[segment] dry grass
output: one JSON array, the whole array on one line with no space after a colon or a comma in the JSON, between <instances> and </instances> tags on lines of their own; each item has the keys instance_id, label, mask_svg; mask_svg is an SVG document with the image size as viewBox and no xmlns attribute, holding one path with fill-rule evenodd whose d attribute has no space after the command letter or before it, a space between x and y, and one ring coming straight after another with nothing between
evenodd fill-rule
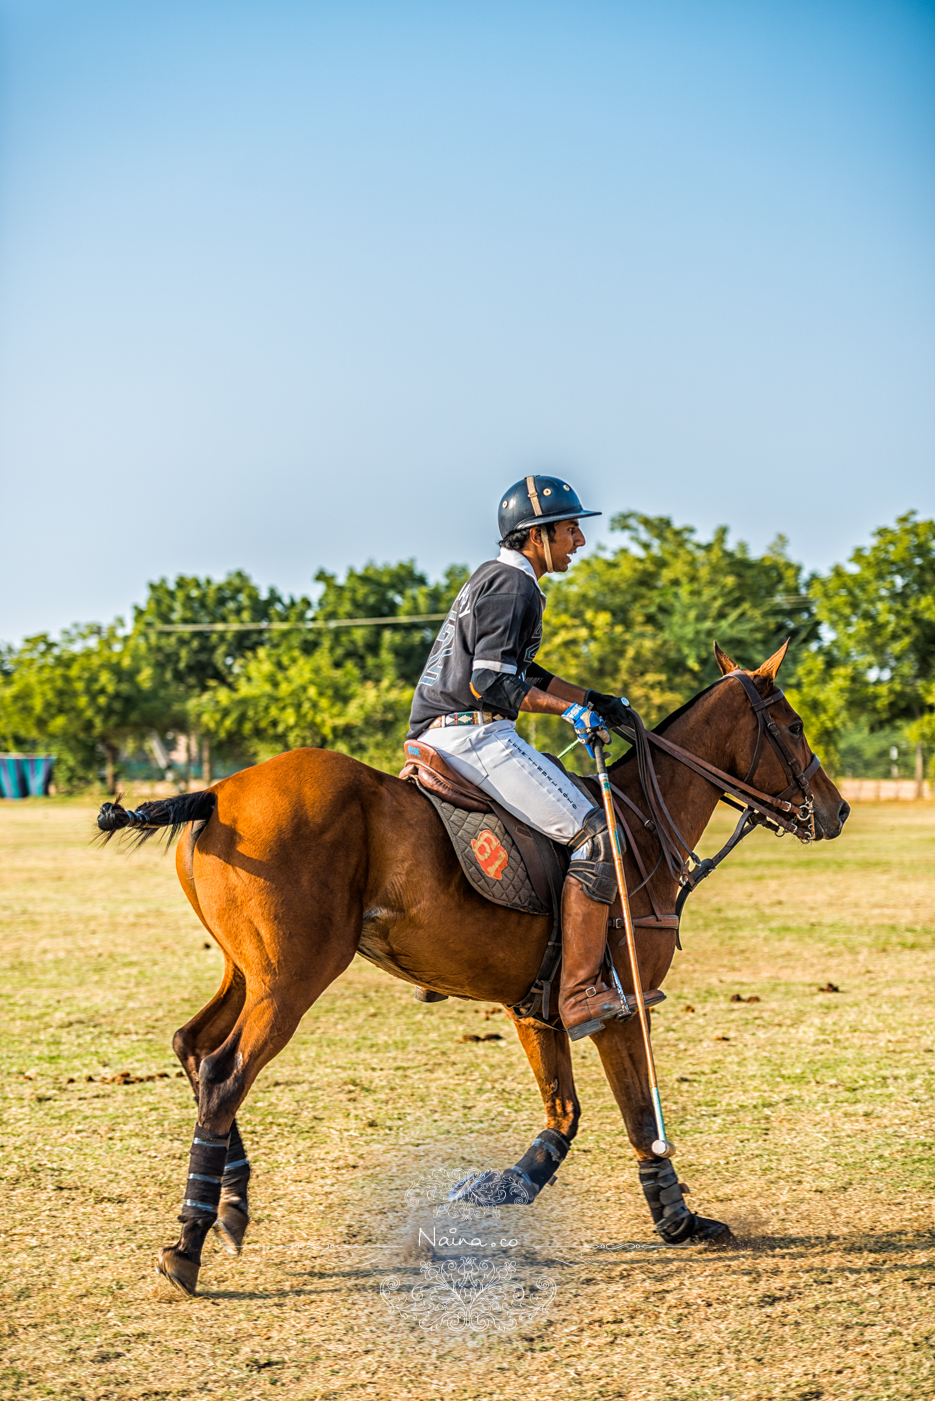
<instances>
[{"instance_id":1,"label":"dry grass","mask_svg":"<svg viewBox=\"0 0 935 1401\"><path fill-rule=\"evenodd\" d=\"M427 1336L410 1322L391 1332L377 1285L392 1270L410 1287L425 1256L416 1239L431 1213L407 1207L403 1192L431 1169L512 1163L541 1124L532 1077L502 1017L472 1003L419 1007L405 988L358 961L310 1013L294 1041L260 1079L241 1118L254 1162L255 1222L240 1262L209 1246L198 1300L176 1297L152 1275L153 1248L173 1237L194 1110L169 1052L170 1034L214 988L221 965L177 888L171 861L148 849L130 857L88 848L91 809L71 802L0 804L0 923L4 960L2 1398L361 1397L782 1399L935 1397L931 1121L933 1038L927 992L932 980L935 804L858 808L842 841L807 852L759 834L693 897L666 1005L654 1020L665 1104L695 1207L733 1222L744 1247L724 1256L655 1248L629 1153L592 1044L575 1049L585 1126L559 1180L528 1213L512 1208L498 1225L519 1243L491 1255L515 1260L519 1278L543 1274L557 1284L552 1306L510 1335ZM120 1071L171 1078L101 1083ZM465 1044L461 1037L495 1030L506 1040Z\"/></svg>"}]
</instances>

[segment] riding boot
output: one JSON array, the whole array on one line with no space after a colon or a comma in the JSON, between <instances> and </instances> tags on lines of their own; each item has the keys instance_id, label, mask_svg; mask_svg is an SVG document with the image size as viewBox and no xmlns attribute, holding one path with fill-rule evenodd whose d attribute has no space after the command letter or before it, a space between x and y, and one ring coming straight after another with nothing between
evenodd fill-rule
<instances>
[{"instance_id":1,"label":"riding boot","mask_svg":"<svg viewBox=\"0 0 935 1401\"><path fill-rule=\"evenodd\" d=\"M608 905L590 898L576 879L572 877L565 880L562 895L562 964L559 1015L571 1039L575 1040L602 1030L607 1019L632 1016L636 1008L600 978L607 940Z\"/></svg>"}]
</instances>

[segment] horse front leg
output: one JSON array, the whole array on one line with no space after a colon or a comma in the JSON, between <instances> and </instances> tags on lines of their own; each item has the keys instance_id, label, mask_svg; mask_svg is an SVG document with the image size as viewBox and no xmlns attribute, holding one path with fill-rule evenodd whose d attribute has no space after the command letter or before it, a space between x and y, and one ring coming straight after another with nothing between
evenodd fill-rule
<instances>
[{"instance_id":1,"label":"horse front leg","mask_svg":"<svg viewBox=\"0 0 935 1401\"><path fill-rule=\"evenodd\" d=\"M569 1039L565 1031L540 1027L518 1018L507 1008L536 1079L546 1112L546 1126L515 1166L500 1173L489 1171L467 1179L456 1188L452 1199L485 1204L506 1199L506 1205L528 1205L553 1178L567 1155L578 1128L580 1108L575 1089Z\"/></svg>"},{"instance_id":2,"label":"horse front leg","mask_svg":"<svg viewBox=\"0 0 935 1401\"><path fill-rule=\"evenodd\" d=\"M670 1160L657 1158L650 1147L658 1134L650 1096L645 1054L639 1021L634 1017L624 1022L612 1022L592 1038L600 1056L604 1070L623 1118L628 1138L637 1156L640 1182L657 1232L667 1245L703 1245L709 1248L722 1248L735 1242L728 1224L694 1214L687 1206L678 1177Z\"/></svg>"}]
</instances>

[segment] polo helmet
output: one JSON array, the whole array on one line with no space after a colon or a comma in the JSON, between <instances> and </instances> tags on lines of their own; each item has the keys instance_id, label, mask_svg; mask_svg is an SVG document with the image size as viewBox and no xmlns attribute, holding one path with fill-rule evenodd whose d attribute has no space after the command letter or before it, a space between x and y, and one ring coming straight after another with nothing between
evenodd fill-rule
<instances>
[{"instance_id":1,"label":"polo helmet","mask_svg":"<svg viewBox=\"0 0 935 1401\"><path fill-rule=\"evenodd\" d=\"M534 475L521 479L508 489L501 498L498 513L498 522L501 540L514 530L565 520L601 515L603 513L584 509L574 489L559 477Z\"/></svg>"}]
</instances>

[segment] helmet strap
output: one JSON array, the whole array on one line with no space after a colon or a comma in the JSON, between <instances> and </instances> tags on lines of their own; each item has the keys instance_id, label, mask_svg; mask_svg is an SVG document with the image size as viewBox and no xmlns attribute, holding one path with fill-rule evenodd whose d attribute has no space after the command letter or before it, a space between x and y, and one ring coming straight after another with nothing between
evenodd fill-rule
<instances>
[{"instance_id":1,"label":"helmet strap","mask_svg":"<svg viewBox=\"0 0 935 1401\"><path fill-rule=\"evenodd\" d=\"M526 487L534 515L538 517L543 515L543 513L535 483L535 476L531 475L526 477ZM539 527L546 564L546 572L552 572L553 568L547 524Z\"/></svg>"}]
</instances>

